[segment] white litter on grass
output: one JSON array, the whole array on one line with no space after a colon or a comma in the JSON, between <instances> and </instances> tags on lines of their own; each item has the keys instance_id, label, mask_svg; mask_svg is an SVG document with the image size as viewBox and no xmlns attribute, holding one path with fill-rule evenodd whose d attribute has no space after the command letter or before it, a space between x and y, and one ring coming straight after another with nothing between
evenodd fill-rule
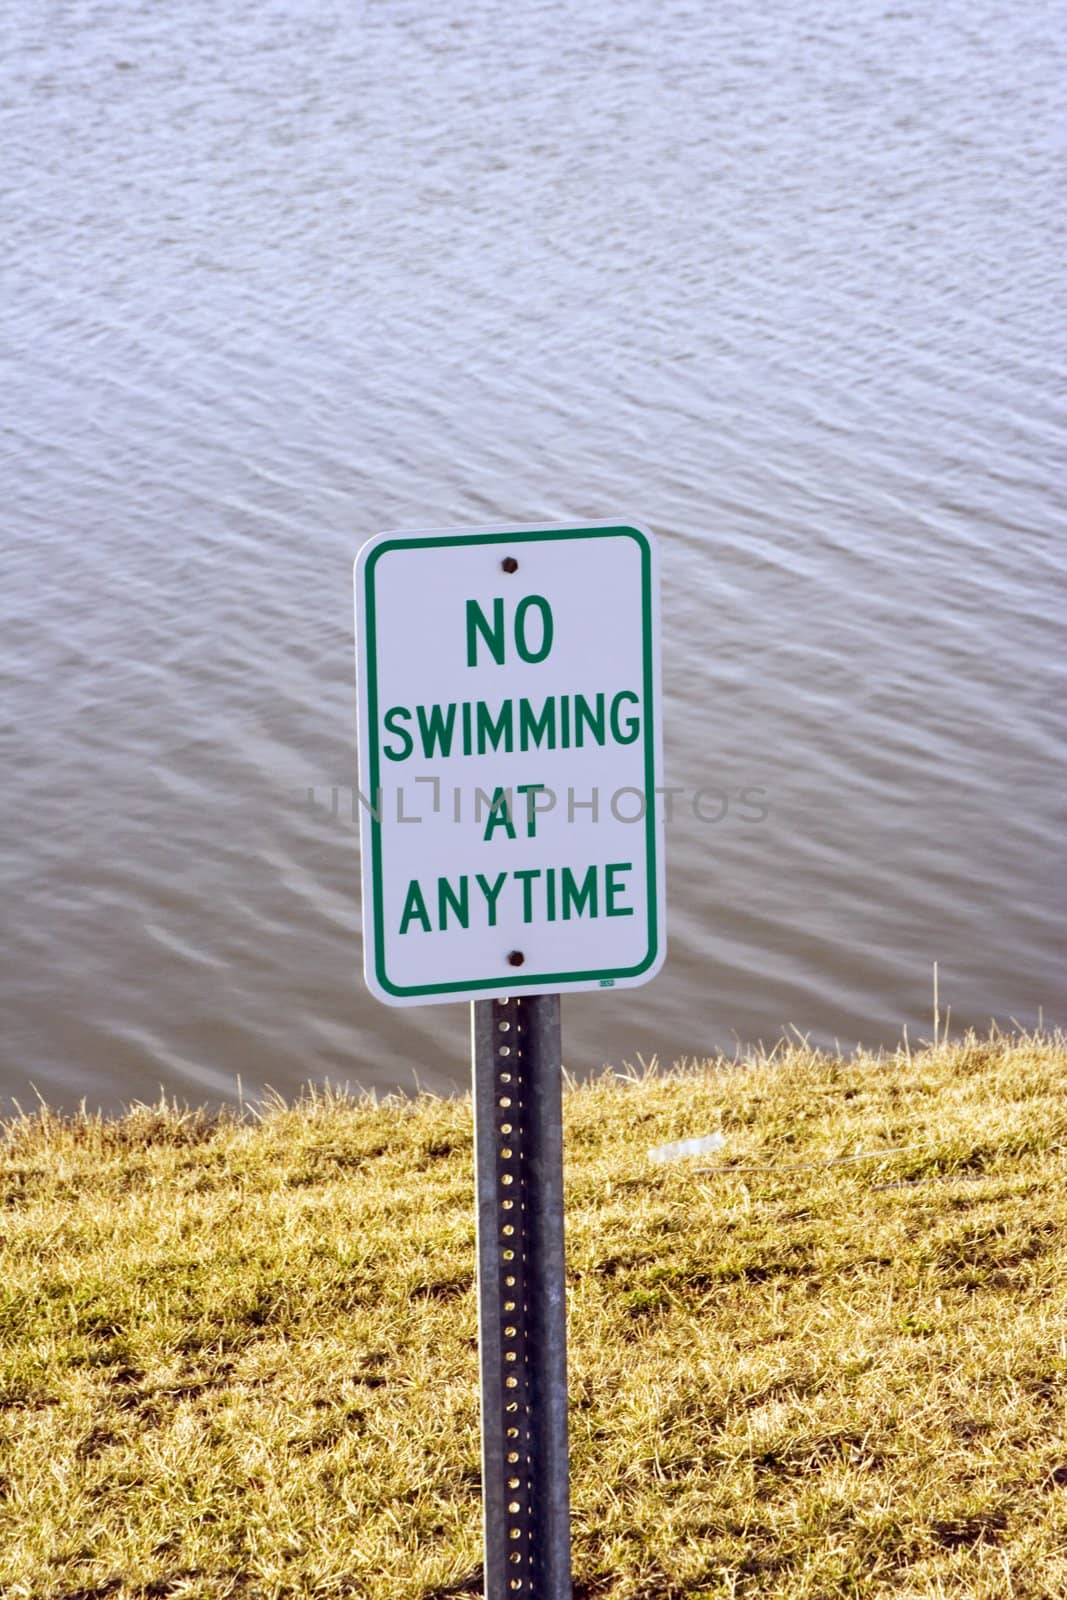
<instances>
[{"instance_id":1,"label":"white litter on grass","mask_svg":"<svg viewBox=\"0 0 1067 1600\"><path fill-rule=\"evenodd\" d=\"M648 1159L655 1162L665 1162L692 1156L703 1156L723 1148L726 1140L720 1131L707 1136L694 1138L667 1144L651 1149L648 1153Z\"/></svg>"}]
</instances>

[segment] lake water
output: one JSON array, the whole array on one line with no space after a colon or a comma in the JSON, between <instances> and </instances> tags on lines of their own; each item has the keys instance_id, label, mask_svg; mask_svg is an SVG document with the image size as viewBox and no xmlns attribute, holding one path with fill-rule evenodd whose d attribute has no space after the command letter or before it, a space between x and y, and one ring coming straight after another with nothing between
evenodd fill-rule
<instances>
[{"instance_id":1,"label":"lake water","mask_svg":"<svg viewBox=\"0 0 1067 1600\"><path fill-rule=\"evenodd\" d=\"M466 1007L388 1011L362 988L354 782L351 560L379 529L632 517L657 531L663 557L667 781L686 790L668 831L670 958L648 988L566 1001L566 1060L574 1072L772 1042L790 1027L844 1047L930 1033L932 963L955 1026L1067 1021L1064 929L1065 717L1064 293L1067 6L1030 0L788 0L769 8L642 0L602 4L301 0L63 0L6 10L0 77L0 451L0 673L3 1099L108 1106L167 1091L205 1102L312 1081L448 1089L466 1078Z\"/></svg>"}]
</instances>

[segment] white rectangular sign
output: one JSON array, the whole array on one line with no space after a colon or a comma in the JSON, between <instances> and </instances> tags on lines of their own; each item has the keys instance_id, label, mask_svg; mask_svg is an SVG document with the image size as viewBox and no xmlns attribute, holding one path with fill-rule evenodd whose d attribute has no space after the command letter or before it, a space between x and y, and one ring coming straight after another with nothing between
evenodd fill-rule
<instances>
[{"instance_id":1,"label":"white rectangular sign","mask_svg":"<svg viewBox=\"0 0 1067 1600\"><path fill-rule=\"evenodd\" d=\"M363 547L355 571L364 947L366 984L380 1000L395 1005L478 999L522 991L544 993L635 986L653 977L664 959L663 831L657 788L662 788L658 567L654 540L639 526L600 524L380 535Z\"/></svg>"}]
</instances>

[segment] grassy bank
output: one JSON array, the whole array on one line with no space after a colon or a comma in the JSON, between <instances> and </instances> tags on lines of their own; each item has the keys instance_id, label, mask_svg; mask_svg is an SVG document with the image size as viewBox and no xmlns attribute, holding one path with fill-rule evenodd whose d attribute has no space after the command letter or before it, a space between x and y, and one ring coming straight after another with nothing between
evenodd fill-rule
<instances>
[{"instance_id":1,"label":"grassy bank","mask_svg":"<svg viewBox=\"0 0 1067 1600\"><path fill-rule=\"evenodd\" d=\"M628 1082L605 1078L565 1096L576 1593L633 1600L697 1597L1063 1597L1067 1590L1067 1043L1048 1037L971 1041L890 1057L835 1060L800 1047L748 1063ZM470 1103L429 1098L386 1105L319 1097L246 1123L144 1108L114 1122L38 1115L8 1123L0 1149L0 1593L8 1600L152 1596L340 1596L416 1600L481 1593ZM648 1148L721 1128L727 1145L713 1156L655 1165Z\"/></svg>"}]
</instances>

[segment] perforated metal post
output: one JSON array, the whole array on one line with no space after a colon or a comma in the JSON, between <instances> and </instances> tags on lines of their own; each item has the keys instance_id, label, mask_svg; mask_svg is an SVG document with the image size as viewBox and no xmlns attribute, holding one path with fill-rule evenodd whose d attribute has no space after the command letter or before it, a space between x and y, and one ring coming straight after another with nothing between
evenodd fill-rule
<instances>
[{"instance_id":1,"label":"perforated metal post","mask_svg":"<svg viewBox=\"0 0 1067 1600\"><path fill-rule=\"evenodd\" d=\"M482 1469L486 1600L572 1600L567 1419L566 1322L563 1222L560 1009L558 995L474 1002L472 1008L478 1251L479 1333L482 1412Z\"/></svg>"}]
</instances>

